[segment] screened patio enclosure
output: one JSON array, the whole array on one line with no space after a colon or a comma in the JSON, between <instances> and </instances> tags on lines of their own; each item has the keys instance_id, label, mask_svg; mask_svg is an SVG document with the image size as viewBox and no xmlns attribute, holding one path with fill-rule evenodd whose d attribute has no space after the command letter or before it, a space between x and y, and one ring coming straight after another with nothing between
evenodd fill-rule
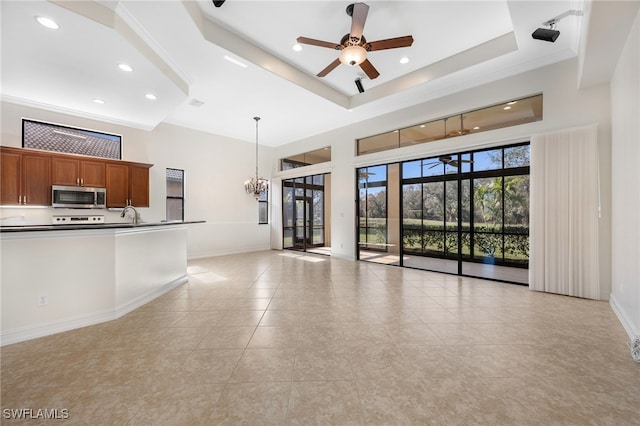
<instances>
[{"instance_id":1,"label":"screened patio enclosure","mask_svg":"<svg viewBox=\"0 0 640 426\"><path fill-rule=\"evenodd\" d=\"M525 143L490 149L458 153L383 165L358 168L358 259L363 260L461 275L487 278L524 284L528 283L529 232L529 144Z\"/></svg>"}]
</instances>

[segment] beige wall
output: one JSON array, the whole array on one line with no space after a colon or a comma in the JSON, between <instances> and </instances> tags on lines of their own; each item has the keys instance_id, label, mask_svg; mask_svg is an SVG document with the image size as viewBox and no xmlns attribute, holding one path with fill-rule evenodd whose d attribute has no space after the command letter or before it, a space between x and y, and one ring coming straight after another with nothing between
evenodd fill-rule
<instances>
[{"instance_id":1,"label":"beige wall","mask_svg":"<svg viewBox=\"0 0 640 426\"><path fill-rule=\"evenodd\" d=\"M325 167L331 171L333 187L332 206L332 255L350 259L355 258L356 244L354 228L356 189L355 168L370 165L390 163L477 148L527 141L535 134L598 123L598 138L600 153L600 167L602 203L602 217L599 228L601 298L607 299L610 292L611 273L610 246L611 219L610 202L610 181L611 169L610 158L611 130L609 85L603 85L577 90L577 58L552 65L433 100L299 141L275 149L274 158L281 158L299 152L316 149L330 144L332 148L332 163ZM505 100L523 97L540 93L544 95L543 120L518 126L474 134L362 156L355 156L355 140L361 138L482 107L497 104ZM302 168L296 170L300 175L309 174Z\"/></svg>"},{"instance_id":2,"label":"beige wall","mask_svg":"<svg viewBox=\"0 0 640 426\"><path fill-rule=\"evenodd\" d=\"M21 147L21 119L26 118L118 134L123 138L123 159L154 164L150 171L150 208L139 209L143 220L149 222L165 220L166 180L166 168L176 168L185 170L185 220L205 220L206 224L190 229L187 249L189 258L265 249L270 248L270 226L258 224L258 207L254 198L244 193L244 181L255 174L255 143L241 141L167 124L161 124L151 131L147 131L103 122L33 107L2 102L1 117L2 130L0 145ZM54 209L14 209L0 208L1 217L24 216L27 222L48 223ZM272 158L272 148L260 146L260 170L268 179ZM103 213L114 218L120 217L118 210Z\"/></svg>"},{"instance_id":3,"label":"beige wall","mask_svg":"<svg viewBox=\"0 0 640 426\"><path fill-rule=\"evenodd\" d=\"M638 14L622 54L611 82L612 132L612 178L611 182L612 216L612 275L611 304L630 336L640 336L640 109L640 14Z\"/></svg>"}]
</instances>

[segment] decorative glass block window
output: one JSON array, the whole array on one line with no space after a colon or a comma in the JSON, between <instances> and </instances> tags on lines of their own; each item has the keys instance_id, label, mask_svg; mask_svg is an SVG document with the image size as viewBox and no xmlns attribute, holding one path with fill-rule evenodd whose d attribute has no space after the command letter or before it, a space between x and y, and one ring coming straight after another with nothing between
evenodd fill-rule
<instances>
[{"instance_id":1,"label":"decorative glass block window","mask_svg":"<svg viewBox=\"0 0 640 426\"><path fill-rule=\"evenodd\" d=\"M166 170L166 221L184 221L184 170L168 168Z\"/></svg>"},{"instance_id":2,"label":"decorative glass block window","mask_svg":"<svg viewBox=\"0 0 640 426\"><path fill-rule=\"evenodd\" d=\"M22 144L24 148L35 149L56 152L76 154L111 159L122 159L121 147L122 137L118 135L71 127L23 119L23 133Z\"/></svg>"}]
</instances>

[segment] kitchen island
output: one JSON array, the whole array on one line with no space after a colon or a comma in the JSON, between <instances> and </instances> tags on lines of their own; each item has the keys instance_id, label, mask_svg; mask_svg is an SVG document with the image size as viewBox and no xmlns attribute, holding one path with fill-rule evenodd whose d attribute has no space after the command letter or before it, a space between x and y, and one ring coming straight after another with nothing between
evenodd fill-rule
<instances>
[{"instance_id":1,"label":"kitchen island","mask_svg":"<svg viewBox=\"0 0 640 426\"><path fill-rule=\"evenodd\" d=\"M187 281L187 228L203 222L167 222L131 224L126 223L91 225L41 225L0 227L1 287L2 321L1 344L5 345L119 318L159 296Z\"/></svg>"}]
</instances>

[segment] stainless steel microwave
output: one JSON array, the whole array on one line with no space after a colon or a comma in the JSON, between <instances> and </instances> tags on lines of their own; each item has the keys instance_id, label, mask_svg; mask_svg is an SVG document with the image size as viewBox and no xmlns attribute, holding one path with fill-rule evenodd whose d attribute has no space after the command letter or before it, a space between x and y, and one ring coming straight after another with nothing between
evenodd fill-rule
<instances>
[{"instance_id":1,"label":"stainless steel microwave","mask_svg":"<svg viewBox=\"0 0 640 426\"><path fill-rule=\"evenodd\" d=\"M68 186L52 185L52 207L71 208L106 208L106 188L77 187L73 186Z\"/></svg>"}]
</instances>

